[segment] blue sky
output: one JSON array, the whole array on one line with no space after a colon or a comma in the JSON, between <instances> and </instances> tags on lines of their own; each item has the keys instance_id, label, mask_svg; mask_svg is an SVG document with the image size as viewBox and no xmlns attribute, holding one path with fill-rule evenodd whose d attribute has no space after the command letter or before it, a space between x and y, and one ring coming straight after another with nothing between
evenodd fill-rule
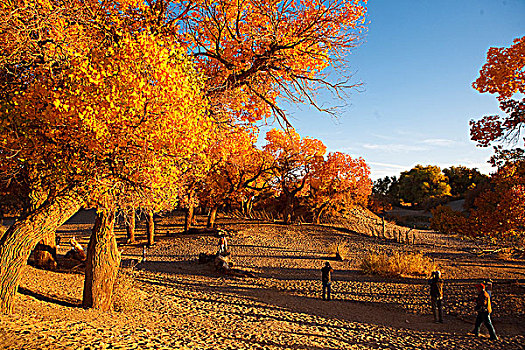
<instances>
[{"instance_id":1,"label":"blue sky","mask_svg":"<svg viewBox=\"0 0 525 350\"><path fill-rule=\"evenodd\" d=\"M469 120L500 112L496 98L491 95L478 93L471 86L485 61L488 47L510 47L514 38L525 36L525 0L417 0L368 0L368 31L362 43L349 58L351 64L348 68L354 75L354 82L362 82L361 92L352 91L346 105L336 119L304 106L289 108L292 123L300 135L314 137L324 142L329 151L339 151L364 158L371 168L373 179L390 175L396 175L418 164L446 167L453 165L476 167L486 174L494 170L486 163L493 150L476 147L469 137ZM337 101L323 100L328 104L338 104Z\"/></svg>"}]
</instances>

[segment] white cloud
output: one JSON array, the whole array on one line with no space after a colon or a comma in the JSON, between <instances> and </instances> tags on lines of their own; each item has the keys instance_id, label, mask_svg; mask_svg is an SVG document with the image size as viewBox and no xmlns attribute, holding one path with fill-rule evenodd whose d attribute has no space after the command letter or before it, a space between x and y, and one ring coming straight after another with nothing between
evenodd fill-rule
<instances>
[{"instance_id":1,"label":"white cloud","mask_svg":"<svg viewBox=\"0 0 525 350\"><path fill-rule=\"evenodd\" d=\"M398 144L363 144L362 147L366 149L383 151L392 153L405 152L412 152L425 151L429 149L426 147L414 145Z\"/></svg>"},{"instance_id":2,"label":"white cloud","mask_svg":"<svg viewBox=\"0 0 525 350\"><path fill-rule=\"evenodd\" d=\"M426 139L420 142L420 143L433 146L446 147L452 147L455 143L456 145L456 141L447 139Z\"/></svg>"},{"instance_id":3,"label":"white cloud","mask_svg":"<svg viewBox=\"0 0 525 350\"><path fill-rule=\"evenodd\" d=\"M394 164L389 163L373 162L368 162L369 165L372 165L385 168L391 169L402 170L406 170L408 166L404 165Z\"/></svg>"}]
</instances>

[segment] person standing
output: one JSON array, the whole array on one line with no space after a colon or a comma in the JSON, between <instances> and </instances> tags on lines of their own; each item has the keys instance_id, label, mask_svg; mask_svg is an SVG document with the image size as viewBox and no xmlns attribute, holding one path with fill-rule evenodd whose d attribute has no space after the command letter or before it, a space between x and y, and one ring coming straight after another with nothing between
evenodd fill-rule
<instances>
[{"instance_id":1,"label":"person standing","mask_svg":"<svg viewBox=\"0 0 525 350\"><path fill-rule=\"evenodd\" d=\"M333 270L329 262L325 262L325 267L321 268L322 276L322 299L325 300L331 300L331 294L332 274Z\"/></svg>"},{"instance_id":2,"label":"person standing","mask_svg":"<svg viewBox=\"0 0 525 350\"><path fill-rule=\"evenodd\" d=\"M434 317L434 323L443 323L443 302L442 304L443 296L443 279L441 279L441 275L440 271L433 271L431 277L429 280L430 289L431 305Z\"/></svg>"},{"instance_id":3,"label":"person standing","mask_svg":"<svg viewBox=\"0 0 525 350\"><path fill-rule=\"evenodd\" d=\"M476 299L476 304L475 309L478 313L476 319L475 326L473 332L476 336L479 336L480 327L483 322L488 330L491 340L498 340L498 339L491 321L490 315L492 311L491 300L489 295L485 289L485 285L482 283L475 285L478 291L478 295Z\"/></svg>"},{"instance_id":4,"label":"person standing","mask_svg":"<svg viewBox=\"0 0 525 350\"><path fill-rule=\"evenodd\" d=\"M221 234L219 237L218 250L219 255L225 255L227 251L227 242L226 238L224 234Z\"/></svg>"}]
</instances>

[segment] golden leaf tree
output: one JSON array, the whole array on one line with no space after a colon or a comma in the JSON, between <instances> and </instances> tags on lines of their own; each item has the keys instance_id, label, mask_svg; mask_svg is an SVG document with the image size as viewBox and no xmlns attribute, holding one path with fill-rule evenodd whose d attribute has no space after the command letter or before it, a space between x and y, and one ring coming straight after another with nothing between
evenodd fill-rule
<instances>
[{"instance_id":1,"label":"golden leaf tree","mask_svg":"<svg viewBox=\"0 0 525 350\"><path fill-rule=\"evenodd\" d=\"M115 208L136 200L149 203L159 192L171 194L166 199L176 200L178 182L194 155L202 153L213 122L206 113L201 80L180 45L169 37L162 37L129 24L125 15L129 9L126 4L79 3L57 4L40 1L23 5L16 2L2 8L2 18L12 22L5 37L18 35L33 28L27 12L40 14L41 21L30 38L22 39L2 57L2 85L9 87L3 91L0 114L2 177L8 177L21 168L33 177L30 182L41 196L36 206L7 230L0 239L0 310L9 313L19 280L20 271L33 247L47 231L56 229L86 202L99 208L97 221L88 250L88 264L84 296L84 306L110 309L112 285L120 259L112 231Z\"/></svg>"},{"instance_id":2,"label":"golden leaf tree","mask_svg":"<svg viewBox=\"0 0 525 350\"><path fill-rule=\"evenodd\" d=\"M270 161L267 155L255 146L258 134L257 129L238 126L222 133L215 144L210 148L209 152L213 161L209 172L199 188L199 202L210 209L208 226L213 228L218 208L227 205L231 207L235 205L240 205L246 208L245 214L250 215L249 204L255 190L260 188L260 181L266 173Z\"/></svg>"}]
</instances>

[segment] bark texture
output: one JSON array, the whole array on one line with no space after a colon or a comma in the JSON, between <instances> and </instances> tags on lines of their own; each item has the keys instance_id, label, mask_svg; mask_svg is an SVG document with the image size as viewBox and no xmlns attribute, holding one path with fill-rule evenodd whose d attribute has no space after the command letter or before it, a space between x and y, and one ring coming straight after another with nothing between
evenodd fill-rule
<instances>
[{"instance_id":1,"label":"bark texture","mask_svg":"<svg viewBox=\"0 0 525 350\"><path fill-rule=\"evenodd\" d=\"M293 199L290 195L286 195L285 198L285 206L283 212L283 220L285 224L291 224L293 220L293 215L294 211L293 204Z\"/></svg>"},{"instance_id":2,"label":"bark texture","mask_svg":"<svg viewBox=\"0 0 525 350\"><path fill-rule=\"evenodd\" d=\"M194 222L194 207L191 205L190 205L185 214L185 232L188 232L191 227L193 222Z\"/></svg>"},{"instance_id":3,"label":"bark texture","mask_svg":"<svg viewBox=\"0 0 525 350\"><path fill-rule=\"evenodd\" d=\"M154 215L153 211L148 211L147 216L146 225L148 246L152 246L154 243L154 234L155 230L154 219Z\"/></svg>"},{"instance_id":4,"label":"bark texture","mask_svg":"<svg viewBox=\"0 0 525 350\"><path fill-rule=\"evenodd\" d=\"M83 308L94 308L103 311L112 311L112 302L113 290L120 262L120 254L117 247L114 231L115 211L106 209L98 211L89 244L86 265L83 298Z\"/></svg>"},{"instance_id":5,"label":"bark texture","mask_svg":"<svg viewBox=\"0 0 525 350\"><path fill-rule=\"evenodd\" d=\"M13 300L19 285L22 269L26 264L31 251L43 237L53 232L80 209L83 203L81 197L74 193L67 193L54 198L49 199L38 208L31 212L24 218L14 223L0 238L0 312L7 313L11 313L13 306Z\"/></svg>"},{"instance_id":6,"label":"bark texture","mask_svg":"<svg viewBox=\"0 0 525 350\"><path fill-rule=\"evenodd\" d=\"M246 200L243 200L242 205L243 215L246 217L251 219L252 217L253 201L253 197L251 197Z\"/></svg>"},{"instance_id":7,"label":"bark texture","mask_svg":"<svg viewBox=\"0 0 525 350\"><path fill-rule=\"evenodd\" d=\"M135 210L129 211L126 221L127 243L134 243L136 242L135 237Z\"/></svg>"},{"instance_id":8,"label":"bark texture","mask_svg":"<svg viewBox=\"0 0 525 350\"><path fill-rule=\"evenodd\" d=\"M213 206L215 207L212 207L208 216L207 227L210 228L214 228L215 224L218 207L217 206Z\"/></svg>"}]
</instances>

